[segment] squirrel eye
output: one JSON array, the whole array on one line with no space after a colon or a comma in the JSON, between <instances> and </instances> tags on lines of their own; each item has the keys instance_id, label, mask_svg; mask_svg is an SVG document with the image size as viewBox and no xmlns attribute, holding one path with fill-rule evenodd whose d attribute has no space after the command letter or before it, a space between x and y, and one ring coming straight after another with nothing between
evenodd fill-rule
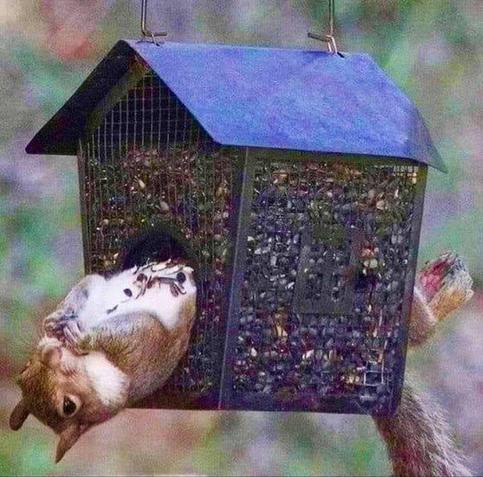
<instances>
[{"instance_id":1,"label":"squirrel eye","mask_svg":"<svg viewBox=\"0 0 483 477\"><path fill-rule=\"evenodd\" d=\"M178 272L176 276L177 281L181 284L185 282L186 280L186 275L182 272Z\"/></svg>"},{"instance_id":2,"label":"squirrel eye","mask_svg":"<svg viewBox=\"0 0 483 477\"><path fill-rule=\"evenodd\" d=\"M70 416L75 413L76 409L77 411L77 407L76 405L69 397L65 396L64 398L63 405L63 411L64 415L69 416Z\"/></svg>"}]
</instances>

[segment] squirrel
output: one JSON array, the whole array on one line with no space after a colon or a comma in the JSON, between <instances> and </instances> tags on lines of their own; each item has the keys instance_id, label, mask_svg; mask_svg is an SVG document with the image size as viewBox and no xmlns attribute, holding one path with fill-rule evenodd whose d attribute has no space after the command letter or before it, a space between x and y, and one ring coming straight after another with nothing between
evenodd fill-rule
<instances>
[{"instance_id":1,"label":"squirrel","mask_svg":"<svg viewBox=\"0 0 483 477\"><path fill-rule=\"evenodd\" d=\"M457 477L472 475L465 463L465 459L454 443L443 413L439 406L432 399L418 394L407 382L403 387L401 401L393 417L374 417L377 428L386 445L393 468L395 477ZM470 299L472 295L472 280L460 258L451 253L445 253L435 260L426 264L416 278L409 324L409 346L414 347L424 344L435 332L437 324Z\"/></svg>"},{"instance_id":2,"label":"squirrel","mask_svg":"<svg viewBox=\"0 0 483 477\"><path fill-rule=\"evenodd\" d=\"M10 428L18 430L30 413L60 435L55 458L57 463L88 429L111 418L120 411L150 394L164 384L186 352L196 312L196 286L193 269L181 261L167 261L132 267L108 278L98 275L88 275L74 288L56 310L43 321L44 335L18 379L18 383L22 391L22 398L11 413Z\"/></svg>"},{"instance_id":3,"label":"squirrel","mask_svg":"<svg viewBox=\"0 0 483 477\"><path fill-rule=\"evenodd\" d=\"M43 321L45 335L18 380L24 395L11 414L10 427L18 430L31 412L60 435L56 456L57 463L88 428L112 417L125 407L144 397L163 385L186 350L196 310L196 288L193 269L182 263L161 262L143 267L135 266L141 259L131 251L124 258L124 264L130 268L110 278L93 275L87 276L74 288L57 310ZM385 443L397 477L457 476L471 475L449 434L442 412L434 402L419 396L409 385L404 385L400 406L393 417L374 417L375 423ZM471 297L472 281L461 260L448 252L424 267L417 277L409 326L409 345L422 345L435 331L437 324ZM154 241L148 248L158 246Z\"/></svg>"}]
</instances>

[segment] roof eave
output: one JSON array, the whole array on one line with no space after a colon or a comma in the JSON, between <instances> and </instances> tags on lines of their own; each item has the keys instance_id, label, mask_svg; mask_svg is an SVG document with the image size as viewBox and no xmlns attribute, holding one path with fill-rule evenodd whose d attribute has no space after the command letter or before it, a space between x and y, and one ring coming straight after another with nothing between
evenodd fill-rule
<instances>
[{"instance_id":1,"label":"roof eave","mask_svg":"<svg viewBox=\"0 0 483 477\"><path fill-rule=\"evenodd\" d=\"M85 128L88 115L121 77L128 71L131 63L135 57L140 58L148 65L163 79L163 74L153 68L147 54L143 56L140 49L136 48L137 43L127 40L120 40L92 72L60 110L43 126L26 147L26 153L31 154L76 155L79 139L82 135ZM443 172L448 171L441 157L429 138L424 148L418 151L414 150L392 156L411 160L431 166ZM195 111L190 111L216 143L226 146L253 147L264 146L260 144L249 144L242 141L233 141L226 137L221 137L198 117ZM343 154L351 154L377 156L373 151L362 151L337 151ZM320 154L329 153L334 151L316 151ZM270 146L268 148L276 150L281 148ZM380 157L390 157L381 154ZM429 137L426 129L424 133Z\"/></svg>"}]
</instances>

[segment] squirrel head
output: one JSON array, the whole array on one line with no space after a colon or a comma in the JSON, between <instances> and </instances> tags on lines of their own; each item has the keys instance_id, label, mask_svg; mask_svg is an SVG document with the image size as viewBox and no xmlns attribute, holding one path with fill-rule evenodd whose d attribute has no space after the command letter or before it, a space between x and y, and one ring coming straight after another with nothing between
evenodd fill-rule
<instances>
[{"instance_id":1,"label":"squirrel head","mask_svg":"<svg viewBox=\"0 0 483 477\"><path fill-rule=\"evenodd\" d=\"M56 462L60 461L65 454L89 428L110 418L124 407L127 399L129 382L126 376L114 366L100 353L93 353L84 356L75 354L55 338L44 337L40 342L24 369L18 377L17 381L22 391L22 398L11 413L9 426L14 430L19 430L30 413L50 427L60 436L56 453Z\"/></svg>"}]
</instances>

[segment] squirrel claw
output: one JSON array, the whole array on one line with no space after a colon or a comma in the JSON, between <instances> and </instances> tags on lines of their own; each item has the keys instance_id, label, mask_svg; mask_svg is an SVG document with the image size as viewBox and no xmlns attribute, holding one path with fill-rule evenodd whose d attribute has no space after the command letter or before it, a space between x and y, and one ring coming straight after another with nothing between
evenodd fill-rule
<instances>
[{"instance_id":1,"label":"squirrel claw","mask_svg":"<svg viewBox=\"0 0 483 477\"><path fill-rule=\"evenodd\" d=\"M51 333L53 332L58 328L60 319L62 318L54 317L48 317L43 321L42 325L43 329L46 333Z\"/></svg>"},{"instance_id":2,"label":"squirrel claw","mask_svg":"<svg viewBox=\"0 0 483 477\"><path fill-rule=\"evenodd\" d=\"M186 290L183 287L179 282L173 280L169 283L170 287L170 292L171 290L172 295L176 297L180 295L184 295L186 294Z\"/></svg>"},{"instance_id":3,"label":"squirrel claw","mask_svg":"<svg viewBox=\"0 0 483 477\"><path fill-rule=\"evenodd\" d=\"M80 354L84 354L81 348L87 336L80 328L77 322L73 321L68 323L66 327L63 330L63 336L66 347L67 346L77 353Z\"/></svg>"},{"instance_id":4,"label":"squirrel claw","mask_svg":"<svg viewBox=\"0 0 483 477\"><path fill-rule=\"evenodd\" d=\"M67 323L63 330L64 334L68 340L71 344L75 344L79 341L82 340L83 336L84 335L79 326L78 322L74 321Z\"/></svg>"},{"instance_id":5,"label":"squirrel claw","mask_svg":"<svg viewBox=\"0 0 483 477\"><path fill-rule=\"evenodd\" d=\"M55 333L58 331L63 329L66 323L76 320L77 316L74 312L67 312L69 313L64 313L60 315L59 314L55 314L48 317L43 321L43 328L46 333L50 332Z\"/></svg>"},{"instance_id":6,"label":"squirrel claw","mask_svg":"<svg viewBox=\"0 0 483 477\"><path fill-rule=\"evenodd\" d=\"M47 336L56 338L66 346L74 350L78 350L80 343L85 339L85 334L83 329L81 329L80 323L76 320L74 315L65 315L57 319L49 319L44 322L44 330Z\"/></svg>"}]
</instances>

